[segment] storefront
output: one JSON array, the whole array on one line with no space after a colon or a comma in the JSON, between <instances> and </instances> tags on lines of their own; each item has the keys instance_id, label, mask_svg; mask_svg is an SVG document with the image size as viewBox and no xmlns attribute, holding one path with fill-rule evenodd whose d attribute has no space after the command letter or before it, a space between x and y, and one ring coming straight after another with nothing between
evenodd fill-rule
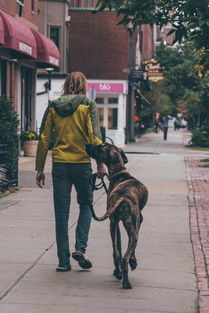
<instances>
[{"instance_id":1,"label":"storefront","mask_svg":"<svg viewBox=\"0 0 209 313\"><path fill-rule=\"evenodd\" d=\"M119 80L88 80L87 96L96 102L98 106L100 125L101 127L105 128L105 131L107 139L110 143L109 137L118 147L123 147L125 144L126 111L127 85L127 81ZM44 112L48 104L48 100L53 100L57 98L62 94L62 90L64 82L64 78L57 79L53 79L51 83L52 90L46 94L44 91L44 87L47 82L47 77L40 79L38 79L37 84L38 102L36 114L37 118L37 131L39 130Z\"/></svg>"},{"instance_id":2,"label":"storefront","mask_svg":"<svg viewBox=\"0 0 209 313\"><path fill-rule=\"evenodd\" d=\"M36 130L36 124L35 110L36 102L36 76L37 68L50 66L54 68L59 67L59 63L60 57L59 52L56 46L53 42L24 23L23 23L0 9L0 96L5 96L12 101L13 105L19 116L21 130Z\"/></svg>"},{"instance_id":3,"label":"storefront","mask_svg":"<svg viewBox=\"0 0 209 313\"><path fill-rule=\"evenodd\" d=\"M125 138L126 116L126 109L127 87L127 82L120 80L88 80L88 93L89 97L95 100L98 105L100 124L100 126L105 128L106 137L110 138L116 146L123 147L125 144Z\"/></svg>"}]
</instances>

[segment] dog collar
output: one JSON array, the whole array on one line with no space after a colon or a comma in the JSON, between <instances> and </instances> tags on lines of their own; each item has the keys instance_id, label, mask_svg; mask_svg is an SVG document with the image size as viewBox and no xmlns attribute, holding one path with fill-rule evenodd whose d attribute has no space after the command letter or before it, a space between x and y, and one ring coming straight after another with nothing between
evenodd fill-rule
<instances>
[{"instance_id":1,"label":"dog collar","mask_svg":"<svg viewBox=\"0 0 209 313\"><path fill-rule=\"evenodd\" d=\"M125 169L123 170L122 170L114 174L108 176L109 181L110 180L115 177L121 174L122 173L124 173L128 171Z\"/></svg>"}]
</instances>

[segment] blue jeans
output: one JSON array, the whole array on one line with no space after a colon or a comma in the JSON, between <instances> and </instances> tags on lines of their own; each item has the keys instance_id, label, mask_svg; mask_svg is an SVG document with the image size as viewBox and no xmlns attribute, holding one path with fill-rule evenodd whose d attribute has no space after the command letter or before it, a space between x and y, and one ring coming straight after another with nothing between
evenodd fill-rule
<instances>
[{"instance_id":1,"label":"blue jeans","mask_svg":"<svg viewBox=\"0 0 209 313\"><path fill-rule=\"evenodd\" d=\"M57 252L60 266L68 266L70 255L68 231L69 212L71 199L71 193L72 185L74 185L77 193L77 201L79 205L80 211L75 234L76 238L75 243L75 250L85 253L87 245L92 216L90 206L93 202L93 194L90 179L92 174L91 163L53 163L52 171L53 187L54 201L56 234Z\"/></svg>"}]
</instances>

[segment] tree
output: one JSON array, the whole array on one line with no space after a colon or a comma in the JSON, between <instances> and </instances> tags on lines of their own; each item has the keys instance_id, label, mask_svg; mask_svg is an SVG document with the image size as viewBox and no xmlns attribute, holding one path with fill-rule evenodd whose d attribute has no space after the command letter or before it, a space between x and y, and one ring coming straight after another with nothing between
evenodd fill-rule
<instances>
[{"instance_id":1,"label":"tree","mask_svg":"<svg viewBox=\"0 0 209 313\"><path fill-rule=\"evenodd\" d=\"M0 146L1 152L0 165L4 168L4 172L0 172L5 174L8 181L8 185L11 183L17 183L17 173L18 169L17 165L18 161L18 128L19 122L17 114L13 109L12 104L8 99L4 97L0 97L0 113L1 111L0 120ZM1 191L1 184L0 189Z\"/></svg>"},{"instance_id":2,"label":"tree","mask_svg":"<svg viewBox=\"0 0 209 313\"><path fill-rule=\"evenodd\" d=\"M169 47L161 45L160 47L156 49L156 53L155 57L163 68L163 72L164 80L162 94L164 93L168 94L173 104L176 108L177 112L181 113L188 121L191 128L197 127L205 127L209 121L209 109L208 105L209 101L209 93L208 82L206 78L199 75L198 69L193 70L196 63L196 57L194 49L191 45L186 45L178 49L172 49Z\"/></svg>"},{"instance_id":3,"label":"tree","mask_svg":"<svg viewBox=\"0 0 209 313\"><path fill-rule=\"evenodd\" d=\"M131 21L135 29L137 25L144 24L151 24L155 23L161 27L170 24L172 28L169 34L174 33L175 36L173 44L177 42L181 44L184 41L191 41L194 43L195 47L199 54L199 69L205 74L209 74L209 11L208 0L145 0L98 0L97 6L102 12L106 9L115 10L117 14L122 17L120 23L121 24L128 25Z\"/></svg>"}]
</instances>

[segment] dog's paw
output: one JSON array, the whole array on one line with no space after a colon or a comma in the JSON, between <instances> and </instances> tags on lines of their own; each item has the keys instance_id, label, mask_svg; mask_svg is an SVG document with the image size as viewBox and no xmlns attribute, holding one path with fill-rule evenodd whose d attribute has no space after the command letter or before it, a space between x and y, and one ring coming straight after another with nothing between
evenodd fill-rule
<instances>
[{"instance_id":1,"label":"dog's paw","mask_svg":"<svg viewBox=\"0 0 209 313\"><path fill-rule=\"evenodd\" d=\"M129 260L129 264L132 271L136 269L137 265L137 260L134 258L133 258Z\"/></svg>"},{"instance_id":2,"label":"dog's paw","mask_svg":"<svg viewBox=\"0 0 209 313\"><path fill-rule=\"evenodd\" d=\"M118 280L121 280L122 278L122 272L117 270L115 270L114 269L113 274Z\"/></svg>"}]
</instances>

